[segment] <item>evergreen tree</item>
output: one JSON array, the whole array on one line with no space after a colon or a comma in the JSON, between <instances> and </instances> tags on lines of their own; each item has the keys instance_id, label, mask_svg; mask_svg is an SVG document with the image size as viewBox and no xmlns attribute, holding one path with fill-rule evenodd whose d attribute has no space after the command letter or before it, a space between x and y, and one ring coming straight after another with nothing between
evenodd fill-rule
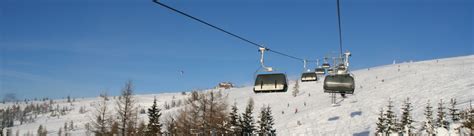
<instances>
[{"instance_id":1,"label":"evergreen tree","mask_svg":"<svg viewBox=\"0 0 474 136\"><path fill-rule=\"evenodd\" d=\"M229 122L230 126L229 126L231 130L234 135L239 135L242 133L240 132L242 128L241 129L241 125L240 123L241 119L238 113L238 109L236 105L236 103L233 103L235 104L231 107L231 111L229 117Z\"/></svg>"},{"instance_id":2,"label":"evergreen tree","mask_svg":"<svg viewBox=\"0 0 474 136\"><path fill-rule=\"evenodd\" d=\"M409 98L407 98L404 102L402 109L401 107L402 113L402 114L400 122L400 129L402 129L403 130L405 134L410 135L412 134L412 129L413 131L414 127L412 124L414 121L411 115L412 108L411 104L409 100Z\"/></svg>"},{"instance_id":3,"label":"evergreen tree","mask_svg":"<svg viewBox=\"0 0 474 136\"><path fill-rule=\"evenodd\" d=\"M43 127L41 124L38 128L37 133L38 136L42 136L43 131Z\"/></svg>"},{"instance_id":4,"label":"evergreen tree","mask_svg":"<svg viewBox=\"0 0 474 136\"><path fill-rule=\"evenodd\" d=\"M242 120L241 122L243 135L252 135L254 130L255 130L254 121L254 119L252 115L253 110L254 102L252 98L250 98L248 102L248 104L245 111L242 115Z\"/></svg>"},{"instance_id":5,"label":"evergreen tree","mask_svg":"<svg viewBox=\"0 0 474 136\"><path fill-rule=\"evenodd\" d=\"M261 108L260 119L258 122L259 124L259 129L258 131L261 136L270 135L274 135L276 130L274 129L273 128L274 122L273 118L271 114L271 110L270 106L265 107L265 106Z\"/></svg>"},{"instance_id":6,"label":"evergreen tree","mask_svg":"<svg viewBox=\"0 0 474 136\"><path fill-rule=\"evenodd\" d=\"M462 119L461 123L462 121L462 127L467 128L469 131L470 129L470 134L473 135L474 135L474 108L472 106L472 101L470 101L469 105L470 105L468 109L467 109L462 112L461 121Z\"/></svg>"},{"instance_id":7,"label":"evergreen tree","mask_svg":"<svg viewBox=\"0 0 474 136\"><path fill-rule=\"evenodd\" d=\"M386 120L383 109L382 107L379 112L378 122L375 124L377 125L376 130L376 135L384 135L382 134L386 133L387 123L386 125Z\"/></svg>"},{"instance_id":8,"label":"evergreen tree","mask_svg":"<svg viewBox=\"0 0 474 136\"><path fill-rule=\"evenodd\" d=\"M441 127L447 129L448 129L449 123L446 119L446 114L444 110L445 110L444 104L442 100L440 100L440 103L438 105L437 117L436 124L437 127Z\"/></svg>"},{"instance_id":9,"label":"evergreen tree","mask_svg":"<svg viewBox=\"0 0 474 136\"><path fill-rule=\"evenodd\" d=\"M162 135L161 128L162 125L160 123L161 109L158 108L156 103L157 99L155 98L153 102L153 105L149 108L148 109L148 116L149 120L148 125L148 129L147 134L150 136L160 136Z\"/></svg>"},{"instance_id":10,"label":"evergreen tree","mask_svg":"<svg viewBox=\"0 0 474 136\"><path fill-rule=\"evenodd\" d=\"M298 95L299 91L299 80L296 80L295 85L293 89L292 95L295 97Z\"/></svg>"},{"instance_id":11,"label":"evergreen tree","mask_svg":"<svg viewBox=\"0 0 474 136\"><path fill-rule=\"evenodd\" d=\"M454 124L454 122L458 122L460 120L459 117L459 109L458 109L455 107L457 103L456 101L457 100L452 98L450 102L451 107L449 109L448 107L449 113L450 117L451 115L451 120Z\"/></svg>"},{"instance_id":12,"label":"evergreen tree","mask_svg":"<svg viewBox=\"0 0 474 136\"><path fill-rule=\"evenodd\" d=\"M393 110L393 100L392 102L389 98L389 104L387 105L387 109L385 113L386 123L387 127L386 125L386 135L389 135L391 133L398 132L397 129L398 131L397 124L397 118Z\"/></svg>"},{"instance_id":13,"label":"evergreen tree","mask_svg":"<svg viewBox=\"0 0 474 136\"><path fill-rule=\"evenodd\" d=\"M424 111L425 119L425 120L423 128L429 136L434 135L435 133L435 129L434 131L435 126L433 116L433 112L432 108L434 108L430 105L430 101L428 101Z\"/></svg>"}]
</instances>

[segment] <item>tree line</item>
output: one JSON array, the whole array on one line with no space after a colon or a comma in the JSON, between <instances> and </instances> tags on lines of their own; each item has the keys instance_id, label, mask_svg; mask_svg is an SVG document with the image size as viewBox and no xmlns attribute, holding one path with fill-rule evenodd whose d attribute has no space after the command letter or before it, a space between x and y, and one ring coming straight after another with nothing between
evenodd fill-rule
<instances>
[{"instance_id":1,"label":"tree line","mask_svg":"<svg viewBox=\"0 0 474 136\"><path fill-rule=\"evenodd\" d=\"M105 136L110 136L114 135L121 136L182 136L197 135L201 136L216 135L236 136L245 135L258 135L265 136L276 135L276 130L273 128L274 122L271 111L271 107L268 105L262 107L256 122L253 115L254 103L250 98L244 112L239 114L236 104L229 106L227 102L227 96L220 91L194 91L188 94L187 98L183 99L182 108L171 112L168 116L162 118L162 109L157 103L156 97L150 107L146 111L148 118L148 122L141 121L138 117L138 110L134 96L132 83L130 81L125 84L122 90L121 94L115 102L115 109L108 106L109 101L106 95L101 95L101 101L95 107L92 113L93 119L85 125L86 131L86 135ZM168 109L166 104L161 107ZM116 111L114 115L112 111Z\"/></svg>"},{"instance_id":2,"label":"tree line","mask_svg":"<svg viewBox=\"0 0 474 136\"><path fill-rule=\"evenodd\" d=\"M412 114L413 107L411 103L409 97L403 101L402 107L400 108L401 112L400 119L394 111L394 105L392 100L389 100L385 110L382 108L379 112L379 116L377 119L376 126L375 135L381 136L398 135L447 135L450 133L462 134L463 133L468 133L473 136L474 132L474 110L471 104L469 108L461 110L456 107L457 103L456 99L451 99L447 107L443 101L444 100L440 100L437 106L436 113L436 117L434 114L433 105L432 107L429 100L424 108L424 112L425 120L417 122L413 119ZM420 128L415 128L415 123L419 123Z\"/></svg>"}]
</instances>

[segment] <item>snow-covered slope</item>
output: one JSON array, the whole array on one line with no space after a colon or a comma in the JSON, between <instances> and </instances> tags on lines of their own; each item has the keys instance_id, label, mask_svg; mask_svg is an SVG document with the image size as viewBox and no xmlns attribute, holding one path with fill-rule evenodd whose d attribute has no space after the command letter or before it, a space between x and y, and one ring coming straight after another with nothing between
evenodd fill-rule
<instances>
[{"instance_id":1,"label":"snow-covered slope","mask_svg":"<svg viewBox=\"0 0 474 136\"><path fill-rule=\"evenodd\" d=\"M291 93L295 82L290 82L288 92L282 93L272 93L254 94L251 87L236 88L222 91L228 95L228 104L236 103L241 113L245 107L249 98L255 99L255 108L254 114L256 118L262 105L271 105L275 121L275 125L278 135L373 135L379 110L387 105L389 98L395 102L395 111L399 114L399 109L403 100L409 97L414 107L413 114L417 126L423 119L423 108L429 99L434 107L442 98L446 103L451 98L456 98L458 102L458 108L464 108L469 105L469 101L474 99L474 55L467 56L409 63L394 64L353 71L357 87L353 96L349 95L344 99L338 96L337 100L338 106L332 106L329 94L323 93L322 82L308 82L300 83L300 93L294 98ZM99 98L89 98L85 99L78 99L73 104L75 109L67 115L56 118L42 116L34 123L18 125L12 128L14 134L18 130L23 134L28 132L35 133L40 124L46 125L50 135L56 135L60 127L64 126L64 122L73 120L77 127L72 133L76 135L84 135L84 124L90 120L91 106L97 102ZM145 108L151 105L155 95L161 105L174 99L178 100L186 97L178 93L167 93L161 94L138 95L139 106ZM78 111L80 106L85 106L89 112L80 115ZM178 108L163 111L165 117L174 113ZM58 100L60 105L70 105L64 100ZM0 104L0 108L5 107L11 104ZM142 113L141 118L146 121L146 115ZM112 107L114 102L109 102ZM297 108L298 112L294 113Z\"/></svg>"}]
</instances>

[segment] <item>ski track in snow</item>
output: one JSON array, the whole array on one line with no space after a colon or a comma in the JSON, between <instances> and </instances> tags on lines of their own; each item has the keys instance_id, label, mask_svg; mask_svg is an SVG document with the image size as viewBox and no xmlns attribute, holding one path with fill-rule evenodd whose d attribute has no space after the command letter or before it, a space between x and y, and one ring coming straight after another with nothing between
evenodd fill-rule
<instances>
[{"instance_id":1,"label":"ski track in snow","mask_svg":"<svg viewBox=\"0 0 474 136\"><path fill-rule=\"evenodd\" d=\"M330 94L323 94L322 81L314 82L300 82L300 94L293 98L292 93L295 79L289 82L288 91L283 93L264 93L254 94L251 86L246 87L223 90L224 95L228 94L227 102L231 105L236 102L240 113L244 110L249 98L254 99L255 105L254 114L255 120L257 120L260 108L264 105L271 105L276 127L278 135L289 136L314 135L373 135L379 109L387 106L389 97L394 101L395 111L399 116L402 101L408 97L413 105L413 116L416 121L414 126L419 128L419 123L424 120L423 111L426 103L429 99L435 108L440 99L448 104L450 98L456 98L458 102L458 108L462 109L469 106L469 101L474 99L474 55L466 56L433 60L408 63L403 63L387 65L353 71L355 76L356 88L354 95L349 95L344 99L337 97L338 106L331 106ZM73 111L66 115L58 118L48 117L49 114L40 115L34 123L20 125L17 123L11 128L14 135L18 129L22 135L28 132L35 134L39 124L47 125L48 135L57 135L57 131L64 126L64 122L68 122L72 120L77 127L71 133L75 135L85 135L84 124L90 121L93 107L98 101L99 97L93 98L77 99L73 103ZM159 105L163 105L166 100L169 104L174 97L178 100L187 97L178 93L162 93L158 94L136 95L137 105L145 109L152 105L153 97L157 97ZM167 110L162 109L163 114L162 119L175 114L181 107L177 107ZM55 100L59 105L69 105L65 99ZM84 114L78 113L80 106L85 106L88 112ZM147 114L139 114L140 120L147 121ZM115 108L115 101L109 101L109 107ZM14 103L0 104L0 108L4 108ZM299 113L294 113L297 108ZM299 120L301 125L296 124Z\"/></svg>"}]
</instances>

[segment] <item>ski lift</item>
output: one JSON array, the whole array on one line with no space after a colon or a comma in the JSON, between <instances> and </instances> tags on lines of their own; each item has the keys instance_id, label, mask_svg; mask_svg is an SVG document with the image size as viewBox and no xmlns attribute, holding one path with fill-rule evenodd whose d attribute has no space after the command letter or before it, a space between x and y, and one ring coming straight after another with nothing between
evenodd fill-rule
<instances>
[{"instance_id":1,"label":"ski lift","mask_svg":"<svg viewBox=\"0 0 474 136\"><path fill-rule=\"evenodd\" d=\"M348 71L348 67L349 63L348 64L348 59L350 55L350 51L343 54L345 54L345 58L344 63L340 63L343 65L340 65L336 68L337 72L332 71L333 74L327 75L325 78L323 87L325 93L334 93L349 94L353 94L355 89L355 85L354 78Z\"/></svg>"},{"instance_id":2,"label":"ski lift","mask_svg":"<svg viewBox=\"0 0 474 136\"><path fill-rule=\"evenodd\" d=\"M304 82L316 81L318 80L317 75L315 72L304 72L303 74L302 72L301 81Z\"/></svg>"},{"instance_id":3,"label":"ski lift","mask_svg":"<svg viewBox=\"0 0 474 136\"><path fill-rule=\"evenodd\" d=\"M325 69L321 67L320 68L316 68L315 70L315 74L320 75L324 75L325 73Z\"/></svg>"},{"instance_id":4,"label":"ski lift","mask_svg":"<svg viewBox=\"0 0 474 136\"><path fill-rule=\"evenodd\" d=\"M349 74L336 74L332 75L327 75L325 78L323 87L325 93L336 93L349 94L353 94L353 93L355 89L355 84L353 76L352 76Z\"/></svg>"},{"instance_id":5,"label":"ski lift","mask_svg":"<svg viewBox=\"0 0 474 136\"><path fill-rule=\"evenodd\" d=\"M317 76L315 72L311 72L310 70L306 68L307 61L305 60L303 60L304 64L304 69L308 71L307 72L303 72L301 76L301 80L302 82L317 81Z\"/></svg>"},{"instance_id":6,"label":"ski lift","mask_svg":"<svg viewBox=\"0 0 474 136\"><path fill-rule=\"evenodd\" d=\"M254 86L253 90L255 93L266 92L286 92L288 87L286 75L282 73L268 73L266 74L258 74L256 77ZM273 68L271 67L266 67L264 64L264 52L268 49L261 47L259 50L261 54L261 60L260 58L261 67L267 72L273 72Z\"/></svg>"},{"instance_id":7,"label":"ski lift","mask_svg":"<svg viewBox=\"0 0 474 136\"><path fill-rule=\"evenodd\" d=\"M330 68L330 64L327 62L327 58L325 56L324 61L322 65L322 68L326 69Z\"/></svg>"},{"instance_id":8,"label":"ski lift","mask_svg":"<svg viewBox=\"0 0 474 136\"><path fill-rule=\"evenodd\" d=\"M319 65L319 59L317 59L317 66L318 66L315 70L316 75L324 75L325 73L325 69L320 66Z\"/></svg>"}]
</instances>

